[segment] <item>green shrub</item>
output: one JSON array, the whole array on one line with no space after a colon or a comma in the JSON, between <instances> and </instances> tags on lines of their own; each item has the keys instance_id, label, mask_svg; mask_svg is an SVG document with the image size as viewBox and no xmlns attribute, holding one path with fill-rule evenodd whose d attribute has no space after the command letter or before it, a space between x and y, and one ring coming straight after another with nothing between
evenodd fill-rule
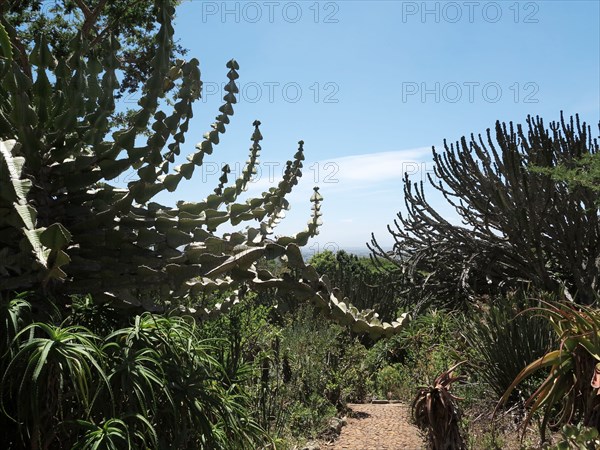
<instances>
[{"instance_id":1,"label":"green shrub","mask_svg":"<svg viewBox=\"0 0 600 450\"><path fill-rule=\"evenodd\" d=\"M316 312L313 307L305 307L298 310L296 314L288 319L287 327L283 328L281 344L284 351L289 357L290 371L291 376L288 391L296 401L305 402L315 394L319 396L325 396L330 404L335 407L342 404L342 386L343 380L341 371L345 370L344 363L345 343L338 342L338 337L344 330L340 327L325 323L317 319Z\"/></svg>"},{"instance_id":2,"label":"green shrub","mask_svg":"<svg viewBox=\"0 0 600 450\"><path fill-rule=\"evenodd\" d=\"M288 305L288 309L279 307L285 301L274 293L264 292L256 295L251 294L218 319L206 322L201 327L201 334L206 338L224 337L219 353L225 368L235 361L249 366L249 374L242 384L251 396L253 415L274 441L294 441L303 437L314 438L326 425L329 418L345 408L346 402L363 402L371 395L373 384L367 363L368 351L358 340L350 335L346 329L319 319L318 311L311 305Z\"/></svg>"},{"instance_id":3,"label":"green shrub","mask_svg":"<svg viewBox=\"0 0 600 450\"><path fill-rule=\"evenodd\" d=\"M348 343L343 360L344 366L342 372L342 398L344 402L357 403L362 403L367 401L371 396L374 389L374 383L372 379L372 375L367 362L369 352L359 341L348 338L344 340Z\"/></svg>"},{"instance_id":4,"label":"green shrub","mask_svg":"<svg viewBox=\"0 0 600 450\"><path fill-rule=\"evenodd\" d=\"M289 420L289 427L295 437L308 437L312 438L316 437L317 433L325 427L328 419L336 414L336 408L326 399L314 391L310 396L302 401L298 401L293 405Z\"/></svg>"},{"instance_id":5,"label":"green shrub","mask_svg":"<svg viewBox=\"0 0 600 450\"><path fill-rule=\"evenodd\" d=\"M562 426L561 433L561 440L555 445L547 447L547 450L568 450L570 449L585 450L592 448L600 448L600 438L598 430L592 427L585 427L580 424L576 425L567 425Z\"/></svg>"},{"instance_id":6,"label":"green shrub","mask_svg":"<svg viewBox=\"0 0 600 450\"><path fill-rule=\"evenodd\" d=\"M14 350L3 353L0 398L1 407L0 422L6 434L2 439L11 449L26 446L73 448L124 448L199 449L253 449L269 440L252 415L250 398L241 386L244 380L245 366L239 363L236 373L229 373L218 358L220 341L202 339L193 319L146 313L134 317L130 325L102 335L73 323L76 315L57 322L35 322L21 328L18 311L28 312L29 306L21 296L5 308L14 314L4 314L4 324L18 324L12 330L17 332L9 347ZM87 313L103 310L90 304L85 307Z\"/></svg>"},{"instance_id":7,"label":"green shrub","mask_svg":"<svg viewBox=\"0 0 600 450\"><path fill-rule=\"evenodd\" d=\"M557 342L550 324L546 319L527 309L536 306L540 303L527 298L524 293L514 294L496 298L488 305L484 305L472 310L470 316L465 318L463 337L472 373L487 385L498 398L502 396L522 369L528 364L544 354ZM524 385L520 389L528 391L528 386ZM511 400L516 401L518 397L516 393ZM520 396L527 397L526 393Z\"/></svg>"},{"instance_id":8,"label":"green shrub","mask_svg":"<svg viewBox=\"0 0 600 450\"><path fill-rule=\"evenodd\" d=\"M394 399L405 397L405 393L403 387L406 381L401 375L400 368L393 366L386 366L377 373L376 381L377 393L381 398Z\"/></svg>"},{"instance_id":9,"label":"green shrub","mask_svg":"<svg viewBox=\"0 0 600 450\"><path fill-rule=\"evenodd\" d=\"M432 310L415 318L399 335L376 343L369 351L366 364L375 384L374 394L386 398L389 391L395 397L405 401L411 401L418 386L432 383L436 376L455 363L458 357L456 349L460 326L454 314L443 311Z\"/></svg>"}]
</instances>

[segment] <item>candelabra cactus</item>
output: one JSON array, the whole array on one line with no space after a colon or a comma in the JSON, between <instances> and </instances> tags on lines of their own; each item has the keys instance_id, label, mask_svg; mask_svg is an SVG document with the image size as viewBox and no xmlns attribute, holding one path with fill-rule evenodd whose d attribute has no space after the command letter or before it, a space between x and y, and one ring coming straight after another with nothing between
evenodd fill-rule
<instances>
[{"instance_id":1,"label":"candelabra cactus","mask_svg":"<svg viewBox=\"0 0 600 450\"><path fill-rule=\"evenodd\" d=\"M580 160L593 162L600 152L598 140L591 127L576 116L568 121L561 115L560 121L545 125L541 118L528 117L526 126L496 122L495 132L488 129L485 136L464 137L453 145L444 142L445 152L433 150L434 176L428 176L431 187L440 192L461 219L459 224L450 221L427 200L423 183L413 183L405 174L404 191L407 214L399 214L394 227L388 227L395 241L393 252L385 252L373 237L371 247L377 259L397 264L397 271L404 280L413 305L420 303L423 308L429 303L448 304L488 295L520 289L526 284L544 291L563 292L583 305L597 301L600 284L600 229L598 193L591 183L571 184L551 175L557 168L578 170Z\"/></svg>"},{"instance_id":2,"label":"candelabra cactus","mask_svg":"<svg viewBox=\"0 0 600 450\"><path fill-rule=\"evenodd\" d=\"M303 261L299 248L319 232L321 196L315 187L311 217L306 229L293 236L271 237L289 204L285 197L299 181L304 157L302 140L292 161L288 162L281 181L257 198L236 202L255 172L261 147L260 122L255 121L249 158L238 179L228 185L229 166L225 166L215 191L199 202L178 202L176 207L167 207L151 201L160 191L175 191L183 178L190 179L206 155L210 156L234 113L239 65L235 60L229 61L224 101L210 130L183 164L171 168L181 151L193 115L192 104L201 96L202 86L198 60L171 62L173 8L166 1L156 0L158 29L152 73L145 85L130 127L112 132L109 119L115 111L114 91L118 88L117 39L95 40L89 26L83 27L72 42L70 57L57 59L42 33L29 56L19 44L18 31L4 20L0 22L0 258L0 292L42 288L60 295L91 293L96 299L154 311L166 307L153 299L170 299L182 312L198 316L218 314L236 301L236 294L211 310L193 306L198 294L220 290L275 288L293 291L298 298L312 299L329 317L377 337L400 330L403 319L389 324L380 323L373 312L363 313L345 302L317 272ZM254 265L261 258L285 258L298 277L278 278ZM259 224L218 237L216 229L226 222L235 226L255 219ZM109 182L130 169L138 176L123 189ZM168 114L161 109L161 99L175 91L173 110Z\"/></svg>"}]
</instances>

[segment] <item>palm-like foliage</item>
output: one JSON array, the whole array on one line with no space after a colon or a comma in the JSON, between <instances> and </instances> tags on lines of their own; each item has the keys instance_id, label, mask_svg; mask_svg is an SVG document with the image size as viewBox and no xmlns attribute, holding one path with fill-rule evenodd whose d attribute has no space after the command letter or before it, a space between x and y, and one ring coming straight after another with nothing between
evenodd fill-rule
<instances>
[{"instance_id":1,"label":"palm-like foliage","mask_svg":"<svg viewBox=\"0 0 600 450\"><path fill-rule=\"evenodd\" d=\"M45 323L34 323L24 328L15 338L16 342L24 335L31 334L30 338L22 341L16 354L11 360L2 377L3 387L0 400L5 413L9 415L6 404L16 405L16 419L25 423L33 441L41 444L42 439L47 444L53 440L56 432L53 428L58 425L73 408L81 412L84 417L89 417L101 383L108 387L108 380L105 373L105 362L98 338L83 327L73 326L63 327ZM109 389L109 400L112 396Z\"/></svg>"},{"instance_id":2,"label":"palm-like foliage","mask_svg":"<svg viewBox=\"0 0 600 450\"><path fill-rule=\"evenodd\" d=\"M17 347L14 345L17 341L14 340L15 336L31 321L31 305L26 299L26 293L21 293L14 298L6 302L0 301L0 326L2 329L0 340L0 361L5 361L6 352L14 353Z\"/></svg>"},{"instance_id":3,"label":"palm-like foliage","mask_svg":"<svg viewBox=\"0 0 600 450\"><path fill-rule=\"evenodd\" d=\"M123 419L111 418L103 420L99 425L89 421L80 419L73 421L78 432L78 437L77 441L73 447L73 450L116 450L136 448L157 448L158 439L154 428L146 418L138 414L134 414L123 417Z\"/></svg>"},{"instance_id":4,"label":"palm-like foliage","mask_svg":"<svg viewBox=\"0 0 600 450\"><path fill-rule=\"evenodd\" d=\"M250 413L248 396L238 383L244 379L242 373L227 373L216 354L218 347L215 342L200 338L194 319L177 316L159 316L146 313L134 318L131 326L116 330L103 338L80 326L56 325L49 323L33 323L18 331L11 344L16 350L2 377L1 401L4 421L13 420L7 441L15 447L28 443L39 448L50 448L57 445L81 448L136 448L142 447L173 449L252 449L269 439ZM18 304L25 308L27 304L20 298Z\"/></svg>"},{"instance_id":5,"label":"palm-like foliage","mask_svg":"<svg viewBox=\"0 0 600 450\"><path fill-rule=\"evenodd\" d=\"M110 383L112 388L126 406L126 408L135 411L150 411L154 412L158 411L157 392L162 387L165 374L162 369L159 352L150 347L134 348L128 346L120 347L115 344L116 349L112 349L116 354L112 355L113 369L109 377ZM104 350L111 351L108 345Z\"/></svg>"},{"instance_id":6,"label":"palm-like foliage","mask_svg":"<svg viewBox=\"0 0 600 450\"><path fill-rule=\"evenodd\" d=\"M77 424L85 431L82 437L73 448L73 450L95 450L99 449L106 450L117 450L126 448L131 449L131 441L129 433L129 428L125 422L119 419L109 419L100 425L96 425L90 422L78 419Z\"/></svg>"},{"instance_id":7,"label":"palm-like foliage","mask_svg":"<svg viewBox=\"0 0 600 450\"><path fill-rule=\"evenodd\" d=\"M112 355L112 370L109 376L111 386L117 397L121 399L121 414L144 414L160 431L158 440L160 448L251 448L265 435L248 413L245 394L235 385L230 385L223 367L214 356L216 346L209 341L199 339L194 320L182 317L161 317L146 313L135 318L133 326L115 331L106 338L106 351Z\"/></svg>"}]
</instances>

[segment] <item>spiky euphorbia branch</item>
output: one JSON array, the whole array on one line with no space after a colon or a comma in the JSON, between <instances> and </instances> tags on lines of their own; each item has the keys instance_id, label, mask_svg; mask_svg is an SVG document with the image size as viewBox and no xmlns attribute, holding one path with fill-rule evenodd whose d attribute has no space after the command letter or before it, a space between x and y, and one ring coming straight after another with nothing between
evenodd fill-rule
<instances>
[{"instance_id":1,"label":"spiky euphorbia branch","mask_svg":"<svg viewBox=\"0 0 600 450\"><path fill-rule=\"evenodd\" d=\"M178 202L176 207L167 207L151 201L159 191L175 191L182 179L191 179L195 170L213 150L235 110L239 65L233 60L227 63L228 80L219 116L186 162L170 170L180 152L193 114L192 105L202 94L198 60L169 62L173 38L173 9L166 0L156 0L158 29L152 70L130 128L110 132L108 119L115 111L114 92L118 89L116 53L120 44L111 37L102 42L103 49L90 48L91 33L81 33L73 40L70 58L56 60L44 36L39 37L29 61L35 75L33 80L12 60L18 43L0 29L0 146L0 293L13 290L46 289L60 295L91 293L98 300L154 311L164 309L163 299L187 306L201 293L237 289L274 287L294 292L299 298L312 299L327 315L358 330L378 337L398 331L403 321L382 325L371 311L363 314L334 294L326 279L319 279L313 268L305 265L298 248L319 232L321 198L316 187L312 198L312 214L306 230L289 237L270 237L288 205L286 197L298 182L304 158L302 142L279 183L258 197L235 203L255 172L261 145L260 122L255 121L248 163L238 178L229 185L226 166L213 193L200 202ZM256 269L255 262L262 258L285 257L300 278L279 278L266 271ZM259 225L219 237L215 233L220 224L229 223L235 226L257 219ZM168 115L160 109L162 97L177 85L178 91L172 111ZM111 185L109 181L132 169L138 176L124 189ZM236 300L234 295L213 311L204 314L216 314ZM150 126L152 133L144 142L143 133Z\"/></svg>"},{"instance_id":2,"label":"spiky euphorbia branch","mask_svg":"<svg viewBox=\"0 0 600 450\"><path fill-rule=\"evenodd\" d=\"M382 250L373 237L371 248L378 257L394 261L402 270L414 302L448 302L519 287L529 283L537 288L552 291L563 289L583 304L596 301L600 287L600 226L597 191L581 186L573 187L531 167L553 168L559 165L573 166L582 156L599 154L598 139L593 139L590 127L576 119L566 123L561 115L560 123L552 122L548 131L541 119L528 117L528 129L496 122L495 140L488 128L486 138L471 136L470 142L464 137L454 145L445 144L445 152L433 151L435 177L428 176L430 184L440 191L462 220L462 226L451 223L426 200L423 183L414 184L405 176L404 189L407 215L399 214L391 233L395 240L394 252L390 255Z\"/></svg>"}]
</instances>

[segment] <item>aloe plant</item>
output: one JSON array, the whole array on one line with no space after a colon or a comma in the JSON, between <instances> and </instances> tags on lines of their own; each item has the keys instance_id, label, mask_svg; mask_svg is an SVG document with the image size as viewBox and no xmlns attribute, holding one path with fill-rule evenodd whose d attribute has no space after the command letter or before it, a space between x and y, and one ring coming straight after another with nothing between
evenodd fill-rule
<instances>
[{"instance_id":1,"label":"aloe plant","mask_svg":"<svg viewBox=\"0 0 600 450\"><path fill-rule=\"evenodd\" d=\"M463 450L467 448L460 430L460 421L461 415L457 400L461 400L450 392L452 385L457 382L463 381L465 377L455 375L454 371L463 363L461 362L441 373L434 381L432 385L420 388L411 405L412 417L415 424L426 433L428 444L432 450Z\"/></svg>"},{"instance_id":2,"label":"aloe plant","mask_svg":"<svg viewBox=\"0 0 600 450\"><path fill-rule=\"evenodd\" d=\"M81 429L85 430L81 440L72 448L75 450L90 450L97 449L116 450L124 448L131 449L132 445L129 427L127 423L119 419L111 418L98 425L88 421L82 420L77 420L76 423ZM143 421L148 427L152 427L142 416L137 416L138 420ZM149 444L156 446L157 438L153 436L154 439L148 441ZM146 439L143 439L144 445L147 448Z\"/></svg>"},{"instance_id":3,"label":"aloe plant","mask_svg":"<svg viewBox=\"0 0 600 450\"><path fill-rule=\"evenodd\" d=\"M112 36L95 40L92 12L71 42L69 57L58 57L42 32L29 56L19 41L19 30L0 19L0 256L0 293L27 290L50 292L62 299L71 294L91 294L95 300L124 308L152 311L179 308L181 313L199 318L213 316L228 309L246 289L277 288L294 292L298 299L312 300L331 318L376 338L401 330L405 317L383 324L372 311L362 312L334 292L326 277L320 277L312 267L304 263L299 248L317 234L321 220L321 196L315 186L311 216L306 229L292 236L273 237L273 232L289 205L286 197L301 178L304 144L301 140L279 183L258 197L239 201L257 167L262 138L259 121L254 121L248 160L238 179L229 181L227 165L213 193L198 202L179 201L174 208L151 201L160 191L174 192L183 179L189 180L207 156L212 154L234 113L239 65L234 59L228 62L224 101L210 130L182 164L172 167L184 149L185 139L193 114L193 105L202 92L198 59L171 61L174 29L172 1L156 0L156 53L151 62L151 70L129 128L112 130L109 119L115 111L115 92L119 87L118 40ZM254 264L260 259L282 257L299 276L295 278L278 277ZM217 291L235 293L209 310L197 305L195 299L203 294ZM123 189L110 182L128 170L136 170L136 177ZM219 236L216 228L226 223L236 226L251 222L246 228ZM164 112L162 108L167 94L176 97L171 112Z\"/></svg>"},{"instance_id":4,"label":"aloe plant","mask_svg":"<svg viewBox=\"0 0 600 450\"><path fill-rule=\"evenodd\" d=\"M546 303L541 307L532 309L548 319L558 338L559 345L523 368L508 388L500 400L497 409L506 403L517 386L533 374L544 373L545 377L525 403L528 412L523 423L523 430L537 412L542 413L541 432L543 441L547 425L580 423L586 427L591 427L600 431L600 398L597 394L596 364L600 361L600 314L597 308L558 303Z\"/></svg>"},{"instance_id":5,"label":"aloe plant","mask_svg":"<svg viewBox=\"0 0 600 450\"><path fill-rule=\"evenodd\" d=\"M13 356L18 348L15 338L25 326L31 323L31 305L26 299L26 293L21 293L11 300L0 302L0 327L2 327L2 338L0 342L0 360L9 355Z\"/></svg>"}]
</instances>

